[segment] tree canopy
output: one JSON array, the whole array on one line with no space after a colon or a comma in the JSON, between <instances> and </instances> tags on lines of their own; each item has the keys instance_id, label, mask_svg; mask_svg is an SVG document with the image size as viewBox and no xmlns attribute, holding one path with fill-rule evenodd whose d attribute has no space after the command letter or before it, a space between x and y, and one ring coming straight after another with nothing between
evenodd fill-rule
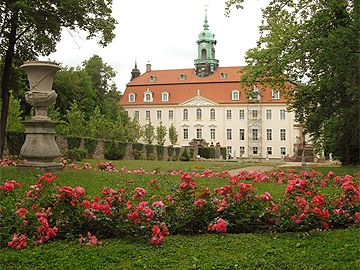
<instances>
[{"instance_id":1,"label":"tree canopy","mask_svg":"<svg viewBox=\"0 0 360 270\"><path fill-rule=\"evenodd\" d=\"M4 59L4 66L2 72L2 80L1 84L2 92L1 96L2 100L1 123L0 136L0 158L2 154L4 143L6 126L9 104L9 84L13 65L18 66L23 62L29 60L36 60L39 55L48 55L55 50L56 44L60 41L62 28L66 28L70 30L83 30L88 34L86 39L97 38L97 42L102 46L106 46L115 37L113 32L116 23L115 19L111 16L112 10L111 11L112 0L65 0L61 1L51 0L4 0L0 2L0 53Z\"/></svg>"},{"instance_id":2,"label":"tree canopy","mask_svg":"<svg viewBox=\"0 0 360 270\"><path fill-rule=\"evenodd\" d=\"M288 98L289 110L293 110L305 133L310 135L314 146L319 150L323 149L339 157L343 164L359 164L359 65L360 45L359 1L353 0L332 0L328 1L314 0L293 1L283 0L272 0L268 6L263 10L263 20L260 30L261 36L255 48L246 51L246 61L248 65L242 70L241 85L247 87L247 91L251 95L252 86L256 83L276 89ZM244 0L232 0L227 2L228 7L227 11L229 15L232 4L240 7ZM289 87L289 80L298 82L295 86Z\"/></svg>"}]
</instances>

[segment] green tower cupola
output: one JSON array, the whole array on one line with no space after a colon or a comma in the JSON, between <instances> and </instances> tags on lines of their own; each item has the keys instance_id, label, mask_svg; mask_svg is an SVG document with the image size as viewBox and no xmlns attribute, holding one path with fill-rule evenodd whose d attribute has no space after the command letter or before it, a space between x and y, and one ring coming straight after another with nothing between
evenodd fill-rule
<instances>
[{"instance_id":1,"label":"green tower cupola","mask_svg":"<svg viewBox=\"0 0 360 270\"><path fill-rule=\"evenodd\" d=\"M215 57L215 50L216 40L214 39L215 35L209 30L209 26L207 18L207 11L205 11L205 22L203 26L204 30L198 35L198 40L196 41L198 45L198 59L194 60L195 68L195 72L196 76L203 78L203 77L207 77L213 74L217 69L219 65L219 61Z\"/></svg>"}]
</instances>

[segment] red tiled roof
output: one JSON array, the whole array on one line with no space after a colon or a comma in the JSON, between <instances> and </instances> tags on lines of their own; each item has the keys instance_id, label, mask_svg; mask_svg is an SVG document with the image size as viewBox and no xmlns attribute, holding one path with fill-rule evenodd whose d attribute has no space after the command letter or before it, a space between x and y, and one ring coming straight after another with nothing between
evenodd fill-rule
<instances>
[{"instance_id":1,"label":"red tiled roof","mask_svg":"<svg viewBox=\"0 0 360 270\"><path fill-rule=\"evenodd\" d=\"M197 95L197 91L200 90L200 95L211 100L221 104L228 104L245 103L247 102L245 94L240 88L239 84L241 73L238 72L243 66L238 66L234 67L219 67L214 74L205 78L200 78L195 75L194 69L157 70L154 70L143 74L127 84L127 87L122 98L118 104L124 106L128 106L144 104L150 105L169 104L178 104L192 98ZM153 93L153 103L143 103L144 93L147 89ZM240 101L232 101L232 96L231 91L235 89L240 90ZM262 93L263 95L262 102L268 102L271 98L271 91L266 91ZM169 93L169 102L162 102L162 97L161 93L165 91ZM128 93L136 94L135 103L129 103ZM222 79L220 77L221 73L226 73L226 78ZM185 80L180 80L181 73L186 76ZM150 81L150 76L156 76L155 81ZM271 103L278 102L284 103L283 99Z\"/></svg>"}]
</instances>

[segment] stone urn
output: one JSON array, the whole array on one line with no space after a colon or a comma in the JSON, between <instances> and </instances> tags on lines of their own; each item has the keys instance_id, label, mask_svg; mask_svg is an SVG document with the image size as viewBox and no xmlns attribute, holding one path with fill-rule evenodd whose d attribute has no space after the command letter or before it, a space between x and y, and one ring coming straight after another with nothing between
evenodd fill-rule
<instances>
[{"instance_id":1,"label":"stone urn","mask_svg":"<svg viewBox=\"0 0 360 270\"><path fill-rule=\"evenodd\" d=\"M51 120L47 115L47 108L51 105L56 101L57 96L56 92L52 88L53 80L55 75L57 71L61 69L58 64L50 62L31 61L23 64L21 68L25 70L27 74L30 85L30 91L25 92L25 98L27 102L31 105L35 107L35 115L31 120Z\"/></svg>"},{"instance_id":2,"label":"stone urn","mask_svg":"<svg viewBox=\"0 0 360 270\"><path fill-rule=\"evenodd\" d=\"M28 162L23 163L18 166L18 170L24 171L35 168L42 172L61 171L63 166L59 163L54 162L54 159L60 157L61 154L54 137L55 133L55 127L60 123L56 121L52 121L47 115L47 108L55 102L57 95L53 89L52 91L52 85L55 74L60 68L58 64L50 62L31 61L25 63L20 67L26 71L30 85L30 91L25 92L25 98L28 103L35 107L35 115L30 121L20 121L26 128L25 132L26 138L19 155Z\"/></svg>"}]
</instances>

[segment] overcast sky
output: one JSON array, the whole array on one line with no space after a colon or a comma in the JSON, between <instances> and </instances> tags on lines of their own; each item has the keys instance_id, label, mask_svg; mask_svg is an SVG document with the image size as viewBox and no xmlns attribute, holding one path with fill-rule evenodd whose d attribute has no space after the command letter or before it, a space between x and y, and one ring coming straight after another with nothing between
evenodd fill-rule
<instances>
[{"instance_id":1,"label":"overcast sky","mask_svg":"<svg viewBox=\"0 0 360 270\"><path fill-rule=\"evenodd\" d=\"M224 17L225 0L183 0L179 1L163 0L155 0L151 1L145 0L129 1L113 0L113 16L118 22L115 31L116 37L107 47L103 48L96 44L96 40L85 40L86 33L70 33L63 29L61 42L57 46L57 51L49 56L40 59L59 62L66 66L76 67L96 53L103 61L115 69L117 75L114 81L119 91L123 92L130 79L136 58L141 73L145 72L146 62L150 62L153 70L194 68L194 61L197 57L197 43L198 35L203 29L205 14L205 4L209 4L207 8L209 30L214 33L217 41L216 52L216 57L219 61L220 66L236 66L245 65L245 52L256 45L259 35L259 27L261 23L262 14L261 9L267 5L270 0L245 0L244 9L237 9L233 7L230 18Z\"/></svg>"}]
</instances>

